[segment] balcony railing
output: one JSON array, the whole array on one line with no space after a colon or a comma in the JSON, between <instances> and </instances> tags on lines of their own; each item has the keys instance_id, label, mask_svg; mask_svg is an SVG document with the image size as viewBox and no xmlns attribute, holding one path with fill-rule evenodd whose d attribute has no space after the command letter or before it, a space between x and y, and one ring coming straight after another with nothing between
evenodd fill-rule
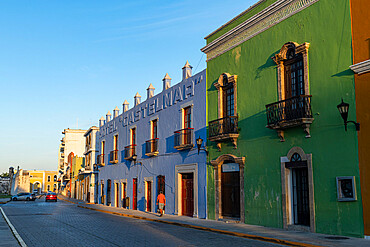
<instances>
[{"instance_id":1,"label":"balcony railing","mask_svg":"<svg viewBox=\"0 0 370 247\"><path fill-rule=\"evenodd\" d=\"M153 139L146 141L146 153L144 153L148 156L154 156L158 154L159 153L158 148L158 140L160 139L156 138L154 139Z\"/></svg>"},{"instance_id":2,"label":"balcony railing","mask_svg":"<svg viewBox=\"0 0 370 247\"><path fill-rule=\"evenodd\" d=\"M174 148L178 150L190 149L191 148L194 146L193 137L194 128L187 128L186 129L182 129L174 132Z\"/></svg>"},{"instance_id":3,"label":"balcony railing","mask_svg":"<svg viewBox=\"0 0 370 247\"><path fill-rule=\"evenodd\" d=\"M211 121L208 123L209 131L209 140L217 142L217 145L220 150L221 144L222 142L227 141L232 141L233 144L236 148L237 142L236 143L238 136L239 138L238 120L238 116L228 116L226 117Z\"/></svg>"},{"instance_id":4,"label":"balcony railing","mask_svg":"<svg viewBox=\"0 0 370 247\"><path fill-rule=\"evenodd\" d=\"M97 156L97 164L100 166L105 166L104 160L104 156L106 155L103 154L101 154Z\"/></svg>"},{"instance_id":5,"label":"balcony railing","mask_svg":"<svg viewBox=\"0 0 370 247\"><path fill-rule=\"evenodd\" d=\"M284 100L279 101L271 104L266 105L267 123L267 127L273 129L283 129L291 127L299 126L305 124L311 124L313 120L312 112L311 107L311 95L300 95Z\"/></svg>"},{"instance_id":6,"label":"balcony railing","mask_svg":"<svg viewBox=\"0 0 370 247\"><path fill-rule=\"evenodd\" d=\"M132 160L133 156L136 155L136 146L138 145L134 144L132 145L126 146L125 149L125 154L124 159L128 160Z\"/></svg>"},{"instance_id":7,"label":"balcony railing","mask_svg":"<svg viewBox=\"0 0 370 247\"><path fill-rule=\"evenodd\" d=\"M114 150L110 152L110 163L114 164L118 163L118 150Z\"/></svg>"}]
</instances>

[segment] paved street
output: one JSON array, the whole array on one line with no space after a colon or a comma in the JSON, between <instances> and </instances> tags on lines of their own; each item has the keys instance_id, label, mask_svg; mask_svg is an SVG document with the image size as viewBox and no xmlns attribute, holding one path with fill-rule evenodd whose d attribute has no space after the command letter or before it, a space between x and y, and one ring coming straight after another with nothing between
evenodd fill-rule
<instances>
[{"instance_id":1,"label":"paved street","mask_svg":"<svg viewBox=\"0 0 370 247\"><path fill-rule=\"evenodd\" d=\"M46 203L41 199L34 202L10 202L2 207L11 222L25 242L29 246L121 246L231 246L280 246L280 245L241 238L165 224L141 220L122 217L79 208L74 204L67 203L60 200L56 203L50 202Z\"/></svg>"}]
</instances>

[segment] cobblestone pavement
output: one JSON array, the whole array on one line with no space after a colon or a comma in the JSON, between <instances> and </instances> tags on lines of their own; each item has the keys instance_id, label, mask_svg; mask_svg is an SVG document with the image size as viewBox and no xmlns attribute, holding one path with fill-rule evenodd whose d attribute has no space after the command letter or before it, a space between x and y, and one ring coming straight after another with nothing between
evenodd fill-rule
<instances>
[{"instance_id":1,"label":"cobblestone pavement","mask_svg":"<svg viewBox=\"0 0 370 247\"><path fill-rule=\"evenodd\" d=\"M20 235L28 246L106 246L210 246L282 246L276 244L241 238L165 224L141 220L122 217L79 208L75 205L61 201L56 202L45 202L41 199L34 202L11 202L3 206L4 211Z\"/></svg>"}]
</instances>

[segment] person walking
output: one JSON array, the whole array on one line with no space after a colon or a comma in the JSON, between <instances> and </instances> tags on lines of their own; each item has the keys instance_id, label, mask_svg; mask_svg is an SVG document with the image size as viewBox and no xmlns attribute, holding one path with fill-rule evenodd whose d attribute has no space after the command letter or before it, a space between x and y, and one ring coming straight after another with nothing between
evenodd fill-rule
<instances>
[{"instance_id":1,"label":"person walking","mask_svg":"<svg viewBox=\"0 0 370 247\"><path fill-rule=\"evenodd\" d=\"M166 200L165 196L161 190L157 198L157 203L155 204L157 204L159 209L160 217L163 215L164 208L166 204Z\"/></svg>"}]
</instances>

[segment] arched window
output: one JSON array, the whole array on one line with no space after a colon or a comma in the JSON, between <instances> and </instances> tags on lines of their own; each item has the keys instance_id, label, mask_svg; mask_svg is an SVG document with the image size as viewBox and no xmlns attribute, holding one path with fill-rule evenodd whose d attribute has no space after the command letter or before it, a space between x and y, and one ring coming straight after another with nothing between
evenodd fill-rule
<instances>
[{"instance_id":1,"label":"arched window","mask_svg":"<svg viewBox=\"0 0 370 247\"><path fill-rule=\"evenodd\" d=\"M302 161L301 157L298 153L294 153L291 158L291 162L293 162Z\"/></svg>"},{"instance_id":2,"label":"arched window","mask_svg":"<svg viewBox=\"0 0 370 247\"><path fill-rule=\"evenodd\" d=\"M49 182L51 181L51 177L49 175L47 178L48 183Z\"/></svg>"},{"instance_id":3,"label":"arched window","mask_svg":"<svg viewBox=\"0 0 370 247\"><path fill-rule=\"evenodd\" d=\"M54 175L54 182L58 181L57 180L57 175Z\"/></svg>"}]
</instances>

